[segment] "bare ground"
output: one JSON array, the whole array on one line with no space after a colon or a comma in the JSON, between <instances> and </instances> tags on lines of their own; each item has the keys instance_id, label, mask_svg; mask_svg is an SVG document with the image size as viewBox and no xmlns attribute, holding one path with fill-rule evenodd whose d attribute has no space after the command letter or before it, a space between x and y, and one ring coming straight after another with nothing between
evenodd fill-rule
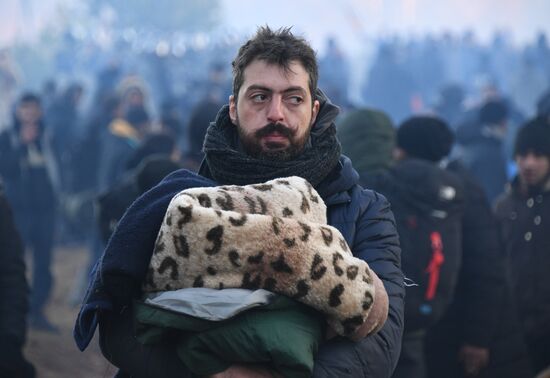
<instances>
[{"instance_id":1,"label":"bare ground","mask_svg":"<svg viewBox=\"0 0 550 378\"><path fill-rule=\"evenodd\" d=\"M79 306L70 304L70 298L74 291L79 279L79 274L86 268L88 257L86 251L82 248L65 248L56 250L54 257L53 272L55 281L52 297L46 311L47 316L55 326L59 327L60 332L56 334L37 331L29 329L27 336L27 342L24 353L37 369L37 378L56 378L75 377L82 378L113 377L117 370L105 360L100 353L96 337L85 352L80 352L72 338L72 330Z\"/></svg>"}]
</instances>

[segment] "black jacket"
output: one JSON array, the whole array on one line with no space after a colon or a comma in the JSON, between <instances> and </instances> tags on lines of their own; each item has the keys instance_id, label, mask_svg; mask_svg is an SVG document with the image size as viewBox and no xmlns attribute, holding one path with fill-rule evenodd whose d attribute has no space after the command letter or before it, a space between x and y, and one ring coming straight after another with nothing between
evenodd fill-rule
<instances>
[{"instance_id":1,"label":"black jacket","mask_svg":"<svg viewBox=\"0 0 550 378\"><path fill-rule=\"evenodd\" d=\"M505 260L498 232L497 223L484 191L475 180L458 161L454 161L446 168L461 178L464 184L465 196L465 209L462 221L463 227L462 239L463 243L462 260L454 299L444 317L428 333L426 344L427 363L430 377L465 377L464 368L458 363L458 349L465 344L490 349L489 366L480 373L480 377L521 377L530 375L530 368L516 315L514 311L515 304L512 300L509 284L505 274Z\"/></svg>"},{"instance_id":2,"label":"black jacket","mask_svg":"<svg viewBox=\"0 0 550 378\"><path fill-rule=\"evenodd\" d=\"M533 340L550 337L550 283L548 279L548 271L550 264L550 178L546 179L540 186L527 193L520 189L519 181L516 177L506 193L496 203L496 214L506 249L506 254L508 261L508 272L511 278L513 293L517 303L521 322L527 338Z\"/></svg>"},{"instance_id":3,"label":"black jacket","mask_svg":"<svg viewBox=\"0 0 550 378\"><path fill-rule=\"evenodd\" d=\"M17 129L10 129L0 133L0 175L4 180L6 196L9 200L12 208L17 217L32 216L38 212L49 214L53 214L56 204L55 185L57 181L57 170L46 134L38 142L31 146L22 144L19 139Z\"/></svg>"},{"instance_id":4,"label":"black jacket","mask_svg":"<svg viewBox=\"0 0 550 378\"><path fill-rule=\"evenodd\" d=\"M388 170L362 173L362 181L364 185L383 194L390 202L396 218L402 249L402 261L404 274L418 284L408 287L405 311L405 332L424 329L440 317L452 299L461 261L461 227L460 220L463 210L463 189L460 180L454 175L439 168L434 163L419 159L407 158ZM429 284L427 280L425 270L433 257L429 242L430 232L438 230L443 240L444 261L441 266L436 294L433 300L428 302L423 299ZM422 310L428 304L432 312L423 314ZM435 213L440 213L443 218L436 218ZM446 195L450 189L450 195Z\"/></svg>"}]
</instances>

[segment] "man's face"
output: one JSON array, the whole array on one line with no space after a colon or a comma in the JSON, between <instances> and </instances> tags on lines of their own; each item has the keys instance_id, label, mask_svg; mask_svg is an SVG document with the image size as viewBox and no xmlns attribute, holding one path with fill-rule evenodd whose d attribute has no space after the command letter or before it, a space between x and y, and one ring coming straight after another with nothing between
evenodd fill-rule
<instances>
[{"instance_id":1,"label":"man's face","mask_svg":"<svg viewBox=\"0 0 550 378\"><path fill-rule=\"evenodd\" d=\"M238 101L230 95L230 117L233 123L237 126L241 142L249 155L259 158L274 160L290 160L301 152L309 136L309 132L316 118L319 108L319 101L312 102L312 95L309 90L309 76L300 62L292 62L289 66L289 70L285 71L281 66L267 63L261 60L255 60L244 69L244 81L238 93Z\"/></svg>"},{"instance_id":2,"label":"man's face","mask_svg":"<svg viewBox=\"0 0 550 378\"><path fill-rule=\"evenodd\" d=\"M550 173L550 160L548 156L535 154L531 151L524 155L517 155L515 159L518 166L520 181L527 186L535 186L541 183Z\"/></svg>"},{"instance_id":3,"label":"man's face","mask_svg":"<svg viewBox=\"0 0 550 378\"><path fill-rule=\"evenodd\" d=\"M21 124L33 124L37 123L40 119L42 115L41 108L37 103L33 102L24 102L19 104L16 110L16 114L18 119Z\"/></svg>"}]
</instances>

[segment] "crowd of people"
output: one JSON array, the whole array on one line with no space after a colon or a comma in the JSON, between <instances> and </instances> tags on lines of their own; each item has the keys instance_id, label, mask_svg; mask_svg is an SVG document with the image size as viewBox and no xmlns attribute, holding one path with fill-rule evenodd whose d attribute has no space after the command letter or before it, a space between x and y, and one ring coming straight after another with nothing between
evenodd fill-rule
<instances>
[{"instance_id":1,"label":"crowd of people","mask_svg":"<svg viewBox=\"0 0 550 378\"><path fill-rule=\"evenodd\" d=\"M164 61L151 78L111 61L97 73L92 95L86 85L74 80L58 89L54 80L45 84L41 93L21 90L0 118L1 229L1 264L0 376L33 377L36 372L22 354L26 326L46 332L57 332L57 325L44 312L55 283L51 262L56 246L85 246L91 257L68 301L82 306L74 330L78 347L85 350L99 325L101 348L105 358L120 369L118 377L160 377L206 375L217 377L311 376L320 377L532 377L550 367L550 286L544 276L549 263L550 177L550 49L543 34L523 51L514 50L500 37L484 49L469 34L460 40L447 37L406 44L399 41L382 41L360 89L360 100L351 92L352 77L344 50L331 38L319 60L308 43L288 29L272 30L264 26L226 62L227 46L189 57L191 62L201 61L201 80L189 80L179 95L170 76L178 62ZM171 204L182 190L200 206L213 211L213 219L206 225L205 274L193 277L193 288L169 285L155 291L180 294L181 307L193 307L210 296L234 312L222 322L228 329L212 325L212 319L179 309L179 318L162 312L155 296L143 297L143 290L157 274L178 283L177 262L198 250L201 240L181 233L182 228L200 225L191 208ZM326 219L302 216L274 194L276 184L287 185L301 200L301 213L324 205ZM321 230L318 248L294 266L287 255L269 249L280 240L289 251L299 243L315 245L315 230ZM352 290L361 286L360 313L333 321ZM228 255L228 266L245 278L212 282L221 269L212 258L220 254ZM245 260L245 244L239 226L266 239ZM0 64L0 84L10 89L0 103L5 104L18 80ZM252 352L235 332L244 330L265 343ZM307 333L293 343L301 352L275 340L294 330ZM333 285L343 276L349 280L329 288L327 298L312 299L316 284ZM334 241L351 256L338 252L326 256L316 252ZM25 280L24 249L32 253L31 285ZM281 179L292 176L308 180L305 192ZM157 265L148 266L152 256L168 250L174 252ZM243 313L255 322L255 329L236 322ZM250 292L272 292L243 305ZM207 365L214 354L225 363ZM145 323L143 313L162 320ZM299 265L307 265L305 277L299 276ZM138 339L132 325L141 320ZM226 220L227 225L214 227L217 218ZM209 188L201 196L192 188ZM227 344L240 353L229 354ZM247 289L237 295L227 290ZM293 225L304 235L291 233Z\"/></svg>"}]
</instances>

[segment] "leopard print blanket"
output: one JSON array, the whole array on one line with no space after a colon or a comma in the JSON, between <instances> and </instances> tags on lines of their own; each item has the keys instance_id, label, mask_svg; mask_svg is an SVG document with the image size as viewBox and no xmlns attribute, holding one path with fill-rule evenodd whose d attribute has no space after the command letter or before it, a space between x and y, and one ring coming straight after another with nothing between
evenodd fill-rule
<instances>
[{"instance_id":1,"label":"leopard print blanket","mask_svg":"<svg viewBox=\"0 0 550 378\"><path fill-rule=\"evenodd\" d=\"M143 288L145 292L165 291L191 287L264 289L291 297L324 313L330 326L340 335L350 335L365 322L375 297L372 272L366 262L353 256L345 240L338 230L326 224L326 207L320 196L306 180L298 177L289 177L255 185L186 189L172 199L159 232Z\"/></svg>"}]
</instances>

